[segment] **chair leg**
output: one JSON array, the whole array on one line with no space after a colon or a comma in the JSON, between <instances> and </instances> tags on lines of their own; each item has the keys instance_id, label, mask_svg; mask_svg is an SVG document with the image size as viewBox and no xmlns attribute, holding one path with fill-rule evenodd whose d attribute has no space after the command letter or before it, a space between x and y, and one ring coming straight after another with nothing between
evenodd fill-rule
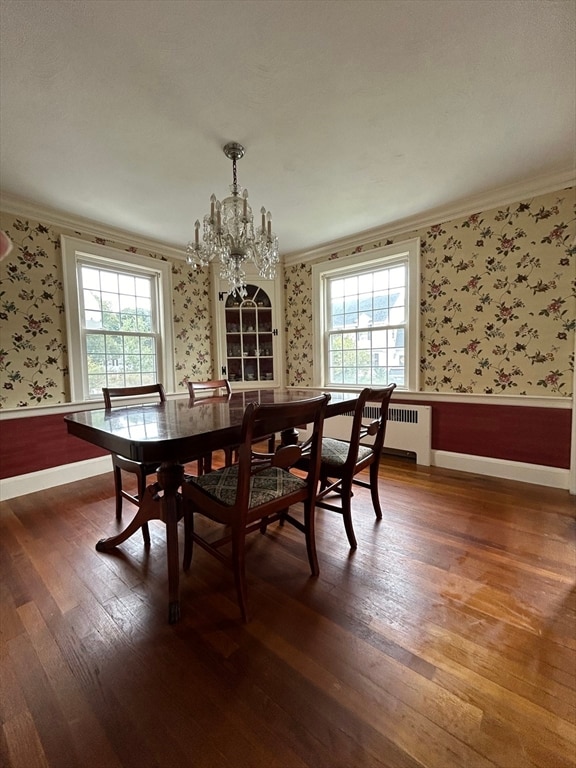
<instances>
[{"instance_id":1,"label":"chair leg","mask_svg":"<svg viewBox=\"0 0 576 768\"><path fill-rule=\"evenodd\" d=\"M343 483L342 488L341 503L343 520L348 540L351 548L353 549L357 549L357 543L353 527L352 518L351 502L352 492L351 486L347 483Z\"/></svg>"},{"instance_id":2,"label":"chair leg","mask_svg":"<svg viewBox=\"0 0 576 768\"><path fill-rule=\"evenodd\" d=\"M197 475L201 476L208 473L212 470L212 454L208 453L200 457L197 461Z\"/></svg>"},{"instance_id":3,"label":"chair leg","mask_svg":"<svg viewBox=\"0 0 576 768\"><path fill-rule=\"evenodd\" d=\"M143 471L138 474L138 499L140 503L144 497L146 489L146 475ZM145 548L149 548L151 544L149 527L147 522L142 525L142 531Z\"/></svg>"},{"instance_id":4,"label":"chair leg","mask_svg":"<svg viewBox=\"0 0 576 768\"><path fill-rule=\"evenodd\" d=\"M223 449L225 460L225 467L230 467L234 463L233 461L233 457L234 449L230 448L231 447L227 447Z\"/></svg>"},{"instance_id":5,"label":"chair leg","mask_svg":"<svg viewBox=\"0 0 576 768\"><path fill-rule=\"evenodd\" d=\"M186 573L190 569L193 551L193 537L192 537L194 526L193 512L187 508L186 502L184 502L185 507L184 512L184 544L183 565L183 569Z\"/></svg>"},{"instance_id":6,"label":"chair leg","mask_svg":"<svg viewBox=\"0 0 576 768\"><path fill-rule=\"evenodd\" d=\"M236 527L232 531L232 562L238 600L242 615L243 620L246 624L249 620L247 597L247 587L245 573L245 529Z\"/></svg>"},{"instance_id":7,"label":"chair leg","mask_svg":"<svg viewBox=\"0 0 576 768\"><path fill-rule=\"evenodd\" d=\"M319 567L316 549L315 538L315 506L307 501L304 505L304 522L307 553L312 575L317 577L319 574Z\"/></svg>"},{"instance_id":8,"label":"chair leg","mask_svg":"<svg viewBox=\"0 0 576 768\"><path fill-rule=\"evenodd\" d=\"M120 521L122 517L122 506L123 502L122 489L122 482L121 471L119 467L113 465L114 484L115 488L116 508L116 520Z\"/></svg>"},{"instance_id":9,"label":"chair leg","mask_svg":"<svg viewBox=\"0 0 576 768\"><path fill-rule=\"evenodd\" d=\"M382 514L379 496L379 486L378 463L374 461L370 466L370 488L372 501L375 515L378 520L382 520Z\"/></svg>"}]
</instances>

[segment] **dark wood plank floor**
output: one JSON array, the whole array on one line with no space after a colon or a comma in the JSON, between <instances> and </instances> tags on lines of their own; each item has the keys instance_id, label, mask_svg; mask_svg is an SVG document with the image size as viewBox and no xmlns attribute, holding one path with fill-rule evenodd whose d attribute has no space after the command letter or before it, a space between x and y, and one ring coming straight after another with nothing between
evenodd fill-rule
<instances>
[{"instance_id":1,"label":"dark wood plank floor","mask_svg":"<svg viewBox=\"0 0 576 768\"><path fill-rule=\"evenodd\" d=\"M248 558L249 596L254 621L241 624L231 574L204 552L196 548L191 573L182 578L182 622L168 626L164 528L159 522L151 525L152 547L147 554L138 534L111 554L96 553L96 540L115 531L112 477L104 476L3 502L0 506L1 618L0 765L16 768L188 768L489 768L565 768L576 766L575 501L567 492L422 467L387 458L381 469L384 519L376 525L367 491L359 489L353 501L359 549L351 555L339 516L318 510L319 579L310 579L302 536L288 526L252 536Z\"/></svg>"}]
</instances>

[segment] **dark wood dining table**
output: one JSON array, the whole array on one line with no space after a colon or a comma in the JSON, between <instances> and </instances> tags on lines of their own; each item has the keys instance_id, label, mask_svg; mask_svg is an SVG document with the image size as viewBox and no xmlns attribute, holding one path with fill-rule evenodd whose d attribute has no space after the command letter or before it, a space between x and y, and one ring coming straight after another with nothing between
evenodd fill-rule
<instances>
[{"instance_id":1,"label":"dark wood dining table","mask_svg":"<svg viewBox=\"0 0 576 768\"><path fill-rule=\"evenodd\" d=\"M325 390L286 388L282 389L261 389L236 392L229 397L197 399L192 403L188 397L169 398L163 403L126 405L109 410L103 409L87 410L70 414L65 417L68 433L112 452L139 462L158 462L157 483L149 485L135 515L125 529L116 535L98 541L95 548L106 553L128 539L145 523L157 518L166 524L166 535L169 605L169 623L176 623L180 617L178 533L177 526L181 513L178 492L184 478L184 464L209 452L238 444L244 411L249 402L270 403L286 403L315 396ZM329 390L331 396L326 413L327 417L348 413L353 410L358 393ZM288 431L299 425L286 424Z\"/></svg>"}]
</instances>

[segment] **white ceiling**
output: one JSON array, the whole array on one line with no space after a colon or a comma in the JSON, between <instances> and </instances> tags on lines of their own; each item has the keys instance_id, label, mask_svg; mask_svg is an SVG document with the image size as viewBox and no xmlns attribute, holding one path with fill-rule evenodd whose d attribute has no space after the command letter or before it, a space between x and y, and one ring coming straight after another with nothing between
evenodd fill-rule
<instances>
[{"instance_id":1,"label":"white ceiling","mask_svg":"<svg viewBox=\"0 0 576 768\"><path fill-rule=\"evenodd\" d=\"M566 0L126 0L0 0L0 181L3 193L181 248L192 237L194 220L208 212L210 193L224 197L231 182L231 164L221 149L231 139L246 145L246 155L238 164L238 182L249 189L252 208L269 207L284 255L370 229L390 225L507 187L574 170L576 143L576 3Z\"/></svg>"}]
</instances>

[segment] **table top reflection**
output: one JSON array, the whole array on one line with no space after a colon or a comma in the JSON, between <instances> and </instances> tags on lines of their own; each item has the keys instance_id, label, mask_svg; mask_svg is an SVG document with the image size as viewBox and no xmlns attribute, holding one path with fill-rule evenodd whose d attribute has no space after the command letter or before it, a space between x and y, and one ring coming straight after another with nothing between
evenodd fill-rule
<instances>
[{"instance_id":1,"label":"table top reflection","mask_svg":"<svg viewBox=\"0 0 576 768\"><path fill-rule=\"evenodd\" d=\"M259 389L236 392L229 397L211 397L191 402L188 397L169 399L162 403L131 405L116 407L110 410L100 409L78 412L65 417L69 433L108 450L140 462L184 462L201 452L208 452L238 443L245 406L252 402L267 403L287 403L308 398L329 391L331 397L327 411L327 417L350 412L358 395L354 392L288 388L283 389Z\"/></svg>"}]
</instances>

